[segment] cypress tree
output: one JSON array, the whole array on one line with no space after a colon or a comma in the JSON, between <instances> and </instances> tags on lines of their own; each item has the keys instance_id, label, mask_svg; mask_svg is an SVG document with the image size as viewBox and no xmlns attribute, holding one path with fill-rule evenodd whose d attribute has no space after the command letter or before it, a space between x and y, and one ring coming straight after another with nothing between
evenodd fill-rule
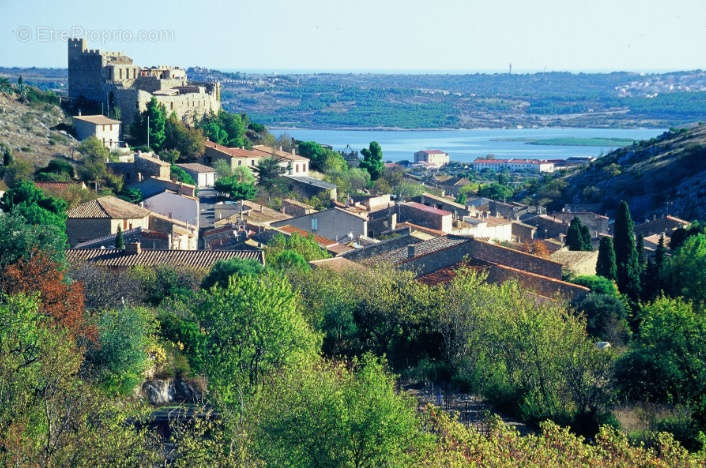
<instances>
[{"instance_id":1,"label":"cypress tree","mask_svg":"<svg viewBox=\"0 0 706 468\"><path fill-rule=\"evenodd\" d=\"M644 237L640 234L636 234L636 249L638 257L638 262L642 271L645 269L647 262L644 246Z\"/></svg>"},{"instance_id":2,"label":"cypress tree","mask_svg":"<svg viewBox=\"0 0 706 468\"><path fill-rule=\"evenodd\" d=\"M571 222L569 227L567 231L566 240L566 244L569 250L573 251L577 251L584 250L584 244L582 232L582 224L580 220L576 217L574 217Z\"/></svg>"},{"instance_id":3,"label":"cypress tree","mask_svg":"<svg viewBox=\"0 0 706 468\"><path fill-rule=\"evenodd\" d=\"M634 227L629 208L625 201L621 201L617 212L614 229L614 247L616 259L617 271L617 282L620 292L627 295L632 301L637 301L640 296L640 276L641 270L637 251L635 246Z\"/></svg>"},{"instance_id":4,"label":"cypress tree","mask_svg":"<svg viewBox=\"0 0 706 468\"><path fill-rule=\"evenodd\" d=\"M587 251L592 251L593 248L590 231L587 225L581 224L582 250ZM580 219L579 222L580 224Z\"/></svg>"},{"instance_id":5,"label":"cypress tree","mask_svg":"<svg viewBox=\"0 0 706 468\"><path fill-rule=\"evenodd\" d=\"M125 245L124 236L122 230L120 226L118 226L118 228L115 241L115 248L118 250L123 250L125 249Z\"/></svg>"},{"instance_id":6,"label":"cypress tree","mask_svg":"<svg viewBox=\"0 0 706 468\"><path fill-rule=\"evenodd\" d=\"M602 237L600 241L599 251L596 269L597 274L604 277L615 281L617 278L617 271L615 251L613 245L613 240L609 237Z\"/></svg>"}]
</instances>

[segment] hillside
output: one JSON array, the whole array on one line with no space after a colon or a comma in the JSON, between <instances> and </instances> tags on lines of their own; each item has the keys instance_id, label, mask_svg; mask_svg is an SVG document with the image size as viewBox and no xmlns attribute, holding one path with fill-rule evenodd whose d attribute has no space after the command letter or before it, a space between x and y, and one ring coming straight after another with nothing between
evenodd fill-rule
<instances>
[{"instance_id":1,"label":"hillside","mask_svg":"<svg viewBox=\"0 0 706 468\"><path fill-rule=\"evenodd\" d=\"M67 122L67 117L59 106L44 102L24 103L19 101L16 95L0 93L0 142L8 146L16 159L29 162L34 168L45 167L52 158L59 157L70 158L78 142L70 135L64 131L53 130L57 125Z\"/></svg>"},{"instance_id":2,"label":"hillside","mask_svg":"<svg viewBox=\"0 0 706 468\"><path fill-rule=\"evenodd\" d=\"M585 169L553 179L520 195L525 198L544 199L554 208L559 208L567 203L596 204L599 211L610 213L622 199L628 201L634 216L638 220L656 214L668 212L686 219L702 219L706 217L706 125L700 124L687 129L671 130L653 139L641 142L614 151L598 159Z\"/></svg>"}]
</instances>

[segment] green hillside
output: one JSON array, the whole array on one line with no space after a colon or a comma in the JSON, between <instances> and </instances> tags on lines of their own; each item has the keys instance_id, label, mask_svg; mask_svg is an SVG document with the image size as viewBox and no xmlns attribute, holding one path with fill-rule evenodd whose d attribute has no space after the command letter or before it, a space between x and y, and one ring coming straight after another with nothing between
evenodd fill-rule
<instances>
[{"instance_id":1,"label":"green hillside","mask_svg":"<svg viewBox=\"0 0 706 468\"><path fill-rule=\"evenodd\" d=\"M640 142L616 150L598 159L585 168L568 174L558 174L545 180L519 195L522 199L545 203L551 208L558 209L568 203L596 204L596 210L608 213L623 199L627 200L637 219L666 212L689 219L706 217L706 125L698 125L687 129L673 129L653 139Z\"/></svg>"}]
</instances>

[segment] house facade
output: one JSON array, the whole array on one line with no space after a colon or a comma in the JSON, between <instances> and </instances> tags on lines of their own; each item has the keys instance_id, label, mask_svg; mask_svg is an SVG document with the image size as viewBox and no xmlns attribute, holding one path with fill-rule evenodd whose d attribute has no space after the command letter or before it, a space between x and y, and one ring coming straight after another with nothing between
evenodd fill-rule
<instances>
[{"instance_id":1,"label":"house facade","mask_svg":"<svg viewBox=\"0 0 706 468\"><path fill-rule=\"evenodd\" d=\"M78 139L82 141L90 137L94 137L101 141L104 146L110 150L117 150L120 145L120 128L121 122L118 120L111 119L103 115L87 115L83 116L79 115L73 117L74 130Z\"/></svg>"},{"instance_id":2,"label":"house facade","mask_svg":"<svg viewBox=\"0 0 706 468\"><path fill-rule=\"evenodd\" d=\"M119 228L123 231L131 230L136 228L149 229L149 210L132 204L113 196L106 196L83 203L72 209L67 214L67 235L71 246L93 239L116 234Z\"/></svg>"}]
</instances>

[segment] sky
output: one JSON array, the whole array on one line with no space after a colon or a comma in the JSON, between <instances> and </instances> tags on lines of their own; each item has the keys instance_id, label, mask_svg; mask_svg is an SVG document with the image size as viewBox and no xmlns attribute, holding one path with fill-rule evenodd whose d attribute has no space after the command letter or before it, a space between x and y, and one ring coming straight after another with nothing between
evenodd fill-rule
<instances>
[{"instance_id":1,"label":"sky","mask_svg":"<svg viewBox=\"0 0 706 468\"><path fill-rule=\"evenodd\" d=\"M181 1L123 0L114 3L97 0L0 0L0 66L67 67L66 37L86 37L89 47L124 52L142 66L166 64L247 71L472 72L507 71L510 63L514 71L656 71L706 69L706 0L281 0L215 0Z\"/></svg>"}]
</instances>

